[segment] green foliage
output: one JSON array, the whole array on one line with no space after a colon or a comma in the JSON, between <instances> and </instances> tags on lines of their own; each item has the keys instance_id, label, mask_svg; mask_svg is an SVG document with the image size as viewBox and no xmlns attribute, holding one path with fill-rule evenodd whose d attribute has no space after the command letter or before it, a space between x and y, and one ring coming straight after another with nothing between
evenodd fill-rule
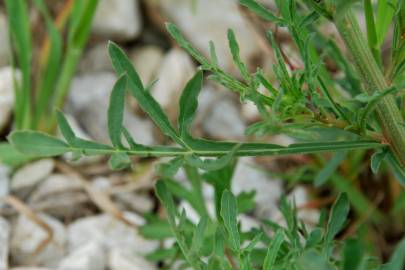
<instances>
[{"instance_id":1,"label":"green foliage","mask_svg":"<svg viewBox=\"0 0 405 270\"><path fill-rule=\"evenodd\" d=\"M52 131L54 118L53 111L55 107L61 108L65 98L78 61L88 37L92 20L97 4L97 0L74 1L67 28L68 36L65 51L63 47L63 33L55 24L43 0L36 0L32 2L43 18L47 35L38 65L40 72L33 72L32 67L36 63L32 63L33 57L32 31L29 22L29 9L28 2L23 0L6 0L6 5L9 23L10 42L14 52L12 62L14 68L21 70L21 83L15 77L15 109L14 113L16 129L30 129L48 131Z\"/></svg>"}]
</instances>

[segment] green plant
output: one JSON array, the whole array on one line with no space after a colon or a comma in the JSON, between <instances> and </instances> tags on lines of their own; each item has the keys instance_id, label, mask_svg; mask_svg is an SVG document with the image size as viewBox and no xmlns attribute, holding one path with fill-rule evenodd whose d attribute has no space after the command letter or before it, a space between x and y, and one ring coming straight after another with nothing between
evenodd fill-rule
<instances>
[{"instance_id":1,"label":"green plant","mask_svg":"<svg viewBox=\"0 0 405 270\"><path fill-rule=\"evenodd\" d=\"M41 130L51 132L55 126L53 113L54 107L61 109L78 62L88 37L92 19L97 5L98 0L73 1L66 4L64 12L69 12L69 17L62 16L57 25L53 20L47 7L43 0L35 0L33 3L43 18L46 28L46 37L37 63L33 63L34 56L33 35L29 19L28 2L23 0L6 0L6 6L8 15L10 42L13 48L12 63L15 70L19 70L21 74L21 80L15 78L15 96L14 125L17 130L28 129ZM63 44L63 35L62 30L66 27L67 36L66 45ZM38 72L33 69L38 67Z\"/></svg>"},{"instance_id":2,"label":"green plant","mask_svg":"<svg viewBox=\"0 0 405 270\"><path fill-rule=\"evenodd\" d=\"M62 108L79 60L89 35L91 23L97 4L99 0L67 1L57 20L54 22L48 9L43 0L37 0L31 1L42 16L46 30L46 36L37 57L33 41L34 37L29 18L28 1L22 0L6 0L11 47L13 48L12 63L14 70L14 85L15 99L13 128L17 130L33 129L53 133L56 126L54 108ZM16 152L8 143L0 143L0 161L11 166L18 166L31 159ZM66 33L66 41L64 44L64 29Z\"/></svg>"},{"instance_id":3,"label":"green plant","mask_svg":"<svg viewBox=\"0 0 405 270\"><path fill-rule=\"evenodd\" d=\"M182 258L195 269L257 269L301 269L303 265L311 265L313 269L402 269L404 254L402 241L390 264L380 267L364 252L360 242L352 239L345 242L342 257L334 256L338 249L333 239L343 227L348 211L348 199L359 212L368 206L368 200L349 185L336 169L346 156L346 151L372 149L371 168L376 173L384 160L401 184L405 184L405 132L403 116L404 60L404 4L400 1L393 3L394 11L383 4L378 5L379 30L377 30L369 0L364 2L367 21L368 41L363 35L351 10L352 2L334 0L318 1L306 0L306 5L294 0L276 0L280 15L276 15L253 0L240 0L242 4L264 19L288 29L302 59L302 66L292 66L284 54L271 30L266 35L277 59L272 71L280 86L275 87L260 68L251 74L240 57L238 44L232 29L228 33L229 45L234 61L240 72L240 78L236 78L218 67L214 43L210 43L211 55L208 59L195 49L181 34L174 24L166 25L170 35L202 66L184 89L179 104L180 111L175 128L144 84L123 51L112 42L108 48L113 66L119 78L112 91L108 113L108 127L112 146L77 138L62 113L57 112L57 122L66 141L35 131L14 131L8 139L22 153L31 157L50 157L72 152L77 159L83 155L110 155L110 165L117 170L131 165L131 156L152 157L172 157L171 161L160 166L161 178L156 187L158 196L166 208L168 223L151 217L144 233L150 228L160 228L150 235L159 235L163 238L176 237L177 243L172 250L159 250L151 259ZM280 155L303 153L319 154L323 152L336 152L317 175L315 185L321 185L329 180L348 195L339 196L326 225L323 218L316 229L310 232L297 221L294 208L283 199L281 207L288 228L283 228L269 221L263 221L276 234L270 238L265 230L246 234L240 232L237 225L238 209L247 204L238 204L238 199L251 201L252 196L236 197L228 192L235 158L241 156ZM265 143L220 142L192 137L190 130L198 104L197 98L203 84L203 72L210 73L210 78L239 94L242 101L248 100L254 102L263 119L247 128L247 134L259 136L266 134L285 133L302 141L287 147ZM122 124L127 89L160 129L176 146L147 146L136 143ZM334 22L353 57L354 67L333 40L326 37L316 27L325 18ZM387 32L386 17L395 19L393 47L388 66L383 66L381 59L381 46ZM201 179L208 179L215 188L216 218L209 218L201 192ZM188 221L184 212L178 214L172 195L189 201L202 218L197 227ZM192 189L188 190L170 180L180 167L185 167ZM326 58L332 59L345 76L336 82L324 64ZM364 150L349 158L361 162L364 158ZM258 258L256 253L259 243L266 246ZM266 88L266 94L259 91L260 84ZM353 260L346 254L358 253ZM207 172L200 176L199 169Z\"/></svg>"}]
</instances>

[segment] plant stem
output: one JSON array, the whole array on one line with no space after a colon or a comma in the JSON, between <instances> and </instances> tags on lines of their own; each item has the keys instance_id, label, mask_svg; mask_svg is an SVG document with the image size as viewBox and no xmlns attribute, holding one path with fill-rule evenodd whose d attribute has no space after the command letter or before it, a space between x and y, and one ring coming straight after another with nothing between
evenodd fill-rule
<instances>
[{"instance_id":1,"label":"plant stem","mask_svg":"<svg viewBox=\"0 0 405 270\"><path fill-rule=\"evenodd\" d=\"M347 47L353 56L357 70L368 94L371 95L377 91L382 91L390 87L385 80L384 76L373 56L361 31L359 25L351 11L347 12L338 16L335 20L335 24L345 42ZM396 104L395 99L391 94L383 98L377 106L378 119L382 129L385 139L390 145L392 151L403 167L405 167L405 128L399 124L404 122L401 113Z\"/></svg>"}]
</instances>

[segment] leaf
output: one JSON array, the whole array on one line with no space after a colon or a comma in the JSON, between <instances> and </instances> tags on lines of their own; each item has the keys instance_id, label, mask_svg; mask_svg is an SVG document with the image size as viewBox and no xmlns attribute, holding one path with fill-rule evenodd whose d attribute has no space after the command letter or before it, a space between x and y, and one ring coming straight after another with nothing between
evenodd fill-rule
<instances>
[{"instance_id":1,"label":"leaf","mask_svg":"<svg viewBox=\"0 0 405 270\"><path fill-rule=\"evenodd\" d=\"M267 251L264 261L262 270L272 270L275 264L276 260L280 247L284 240L283 230L279 229L275 234L270 243L270 245Z\"/></svg>"},{"instance_id":2,"label":"leaf","mask_svg":"<svg viewBox=\"0 0 405 270\"><path fill-rule=\"evenodd\" d=\"M380 0L378 1L377 10L376 26L377 40L377 44L378 46L382 46L390 26L395 13L396 8L397 0Z\"/></svg>"},{"instance_id":3,"label":"leaf","mask_svg":"<svg viewBox=\"0 0 405 270\"><path fill-rule=\"evenodd\" d=\"M108 111L108 130L111 142L115 147L119 148L123 148L121 140L121 136L122 132L124 115L125 103L125 95L127 84L127 78L124 73L116 82L111 93Z\"/></svg>"},{"instance_id":4,"label":"leaf","mask_svg":"<svg viewBox=\"0 0 405 270\"><path fill-rule=\"evenodd\" d=\"M207 229L208 221L208 217L206 216L202 216L194 232L191 244L190 253L194 254L198 254L202 247L203 246L204 236Z\"/></svg>"},{"instance_id":5,"label":"leaf","mask_svg":"<svg viewBox=\"0 0 405 270\"><path fill-rule=\"evenodd\" d=\"M76 136L74 132L70 126L68 121L64 115L60 110L57 110L56 113L57 122L61 133L66 140L69 144L74 144L75 140L76 140Z\"/></svg>"},{"instance_id":6,"label":"leaf","mask_svg":"<svg viewBox=\"0 0 405 270\"><path fill-rule=\"evenodd\" d=\"M231 52L232 57L234 62L240 71L242 76L243 77L245 81L249 82L250 78L250 75L245 64L242 61L240 57L240 51L238 43L237 43L235 35L232 29L228 29L228 41Z\"/></svg>"},{"instance_id":7,"label":"leaf","mask_svg":"<svg viewBox=\"0 0 405 270\"><path fill-rule=\"evenodd\" d=\"M38 125L43 113L49 113L50 99L52 98L54 87L60 71L60 66L62 58L62 37L53 21L43 0L35 0L34 2L36 6L40 11L45 20L49 41L49 47L44 55L42 53L41 64L41 73L39 77L39 84L32 126L32 128L37 128Z\"/></svg>"},{"instance_id":8,"label":"leaf","mask_svg":"<svg viewBox=\"0 0 405 270\"><path fill-rule=\"evenodd\" d=\"M130 158L129 157L126 153L116 153L111 156L109 162L109 166L114 170L122 170L129 167L131 164L132 163Z\"/></svg>"},{"instance_id":9,"label":"leaf","mask_svg":"<svg viewBox=\"0 0 405 270\"><path fill-rule=\"evenodd\" d=\"M225 227L228 234L228 239L230 243L232 250L236 252L240 252L240 239L238 230L237 225L237 216L238 212L236 199L229 191L225 190L222 196L221 203L221 216Z\"/></svg>"},{"instance_id":10,"label":"leaf","mask_svg":"<svg viewBox=\"0 0 405 270\"><path fill-rule=\"evenodd\" d=\"M327 261L320 253L313 249L311 249L306 251L299 257L297 265L299 270L315 269L318 270L334 270L335 268L330 265Z\"/></svg>"},{"instance_id":11,"label":"leaf","mask_svg":"<svg viewBox=\"0 0 405 270\"><path fill-rule=\"evenodd\" d=\"M69 38L70 45L76 48L83 48L88 38L91 25L97 6L99 0L85 0L87 1L75 1L75 5L78 2L83 2L80 10L80 14L73 14L72 18L73 17L75 22L74 27L72 27L70 40Z\"/></svg>"},{"instance_id":12,"label":"leaf","mask_svg":"<svg viewBox=\"0 0 405 270\"><path fill-rule=\"evenodd\" d=\"M319 172L315 178L314 183L316 187L318 187L326 183L326 182L336 170L342 161L346 158L347 154L347 151L342 150L337 152L336 152L332 158Z\"/></svg>"},{"instance_id":13,"label":"leaf","mask_svg":"<svg viewBox=\"0 0 405 270\"><path fill-rule=\"evenodd\" d=\"M395 156L390 152L388 152L386 158L387 156L387 161L390 166L391 169L399 183L403 186L405 186L405 168L400 164Z\"/></svg>"},{"instance_id":14,"label":"leaf","mask_svg":"<svg viewBox=\"0 0 405 270\"><path fill-rule=\"evenodd\" d=\"M203 170L210 171L214 171L219 170L225 167L229 164L230 164L235 155L235 154L237 150L240 146L240 144L237 144L228 153L216 159L207 159L203 160L198 157L199 156L191 155L186 155L185 157L185 161L191 166L199 168Z\"/></svg>"},{"instance_id":15,"label":"leaf","mask_svg":"<svg viewBox=\"0 0 405 270\"><path fill-rule=\"evenodd\" d=\"M35 158L29 155L23 154L15 148L15 147L8 143L0 143L0 164L4 164L6 165L14 168L22 165L30 161Z\"/></svg>"},{"instance_id":16,"label":"leaf","mask_svg":"<svg viewBox=\"0 0 405 270\"><path fill-rule=\"evenodd\" d=\"M180 100L180 110L178 119L179 131L181 137L184 138L188 136L188 131L192 123L196 113L198 105L198 99L197 99L202 87L203 77L203 71L198 71L189 82L188 82L183 91Z\"/></svg>"},{"instance_id":17,"label":"leaf","mask_svg":"<svg viewBox=\"0 0 405 270\"><path fill-rule=\"evenodd\" d=\"M275 23L279 26L284 26L287 24L286 23L283 19L276 16L269 10L267 9L262 5L258 3L254 0L239 0L240 4L243 5L260 17L271 22Z\"/></svg>"},{"instance_id":18,"label":"leaf","mask_svg":"<svg viewBox=\"0 0 405 270\"><path fill-rule=\"evenodd\" d=\"M400 270L404 269L405 263L405 238L403 238L396 247L390 258L388 263L382 267L382 270Z\"/></svg>"},{"instance_id":19,"label":"leaf","mask_svg":"<svg viewBox=\"0 0 405 270\"><path fill-rule=\"evenodd\" d=\"M168 220L171 226L175 226L176 224L175 219L177 215L176 213L176 209L173 198L169 191L168 190L165 182L161 180L156 182L156 187L155 185L156 193L157 195L162 204L165 208L168 216Z\"/></svg>"},{"instance_id":20,"label":"leaf","mask_svg":"<svg viewBox=\"0 0 405 270\"><path fill-rule=\"evenodd\" d=\"M218 59L216 51L215 45L212 40L211 42L210 40L209 44L210 52L210 57L212 64L214 67L218 67Z\"/></svg>"},{"instance_id":21,"label":"leaf","mask_svg":"<svg viewBox=\"0 0 405 270\"><path fill-rule=\"evenodd\" d=\"M169 33L179 46L186 50L193 58L197 60L200 64L204 66L209 66L210 64L209 63L202 54L195 49L182 35L180 31L177 26L171 23L166 23L166 28Z\"/></svg>"},{"instance_id":22,"label":"leaf","mask_svg":"<svg viewBox=\"0 0 405 270\"><path fill-rule=\"evenodd\" d=\"M127 74L128 78L128 86L131 93L137 100L139 105L151 118L157 125L163 133L171 138L180 145L185 145L179 138L175 129L171 125L167 117L160 106L157 102L151 95L148 91L145 90L138 74L134 68L130 61L123 51L114 43L110 41L108 47L109 52L112 63L116 73L120 76L125 73Z\"/></svg>"},{"instance_id":23,"label":"leaf","mask_svg":"<svg viewBox=\"0 0 405 270\"><path fill-rule=\"evenodd\" d=\"M346 241L345 242L343 250L343 266L342 270L359 270L364 258L363 259L364 251L364 247L362 246L360 241L356 239L350 239Z\"/></svg>"},{"instance_id":24,"label":"leaf","mask_svg":"<svg viewBox=\"0 0 405 270\"><path fill-rule=\"evenodd\" d=\"M328 245L332 242L335 237L343 228L347 218L350 208L350 207L347 195L344 193L342 193L335 202L332 207L330 216L328 221L326 233L325 238L325 244Z\"/></svg>"},{"instance_id":25,"label":"leaf","mask_svg":"<svg viewBox=\"0 0 405 270\"><path fill-rule=\"evenodd\" d=\"M184 160L182 157L177 157L172 159L168 162L159 164L157 170L158 174L163 177L166 178L170 178L174 176L183 164Z\"/></svg>"},{"instance_id":26,"label":"leaf","mask_svg":"<svg viewBox=\"0 0 405 270\"><path fill-rule=\"evenodd\" d=\"M379 169L382 162L385 158L388 152L386 149L381 150L380 148L380 150L375 152L371 157L371 162L370 166L373 173L376 174L377 174Z\"/></svg>"},{"instance_id":27,"label":"leaf","mask_svg":"<svg viewBox=\"0 0 405 270\"><path fill-rule=\"evenodd\" d=\"M8 138L12 145L20 152L31 156L46 157L58 156L70 151L69 145L62 141L56 138L40 132L22 131L14 131Z\"/></svg>"},{"instance_id":28,"label":"leaf","mask_svg":"<svg viewBox=\"0 0 405 270\"><path fill-rule=\"evenodd\" d=\"M29 128L31 115L31 99L30 101L31 93L31 71L32 49L28 6L28 2L24 0L9 0L5 1L8 17L9 32L11 45L15 52L16 53L11 55L16 57L12 59L13 63L18 63L18 67L22 74L22 85L17 85L15 100L15 114L16 128L18 129Z\"/></svg>"}]
</instances>

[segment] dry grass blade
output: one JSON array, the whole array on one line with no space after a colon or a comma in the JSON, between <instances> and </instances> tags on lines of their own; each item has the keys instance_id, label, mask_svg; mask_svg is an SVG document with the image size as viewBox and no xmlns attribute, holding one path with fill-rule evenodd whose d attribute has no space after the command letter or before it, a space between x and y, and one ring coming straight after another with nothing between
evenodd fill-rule
<instances>
[{"instance_id":1,"label":"dry grass blade","mask_svg":"<svg viewBox=\"0 0 405 270\"><path fill-rule=\"evenodd\" d=\"M51 227L45 222L29 207L26 204L16 197L11 195L9 195L4 197L4 202L16 209L19 213L24 215L29 219L39 226L47 233L47 237L42 241L40 243L35 250L32 255L36 255L43 251L46 246L52 241L53 237L53 231Z\"/></svg>"},{"instance_id":2,"label":"dry grass blade","mask_svg":"<svg viewBox=\"0 0 405 270\"><path fill-rule=\"evenodd\" d=\"M127 225L134 227L138 226L126 218L123 212L119 210L115 204L111 199L108 193L94 187L90 185L88 181L79 173L72 168L65 164L57 161L56 166L59 170L65 174L69 175L78 179L89 196L91 200L98 208L104 212L109 214Z\"/></svg>"}]
</instances>

